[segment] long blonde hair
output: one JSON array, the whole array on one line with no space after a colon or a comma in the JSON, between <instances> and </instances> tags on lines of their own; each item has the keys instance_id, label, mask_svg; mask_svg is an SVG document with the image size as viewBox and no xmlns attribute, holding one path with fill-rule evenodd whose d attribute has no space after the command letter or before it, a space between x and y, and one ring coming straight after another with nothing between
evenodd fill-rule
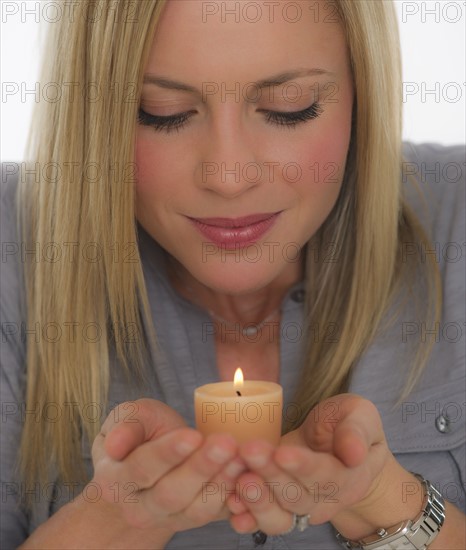
<instances>
[{"instance_id":1,"label":"long blonde hair","mask_svg":"<svg viewBox=\"0 0 466 550\"><path fill-rule=\"evenodd\" d=\"M392 2L338 0L337 5L349 47L356 98L353 113L353 127L343 187L335 208L308 244L307 259L307 320L311 327L317 323L322 332L319 338L308 338L307 358L296 398L299 414L286 428L297 427L316 403L348 388L351 368L380 329L380 322L402 281L409 288L415 285L419 257L409 262L403 261L403 248L406 243L428 243L428 237L402 196L402 97L402 75L398 25ZM440 313L441 289L438 265L430 259L423 274L427 290L425 310L418 313L435 323ZM425 365L431 346L419 346L413 358L413 367L406 380L405 389L398 399L397 405L411 392ZM314 250L331 250L339 259L334 263L320 253L316 259ZM321 337L327 327L331 327L332 338Z\"/></svg>"},{"instance_id":2,"label":"long blonde hair","mask_svg":"<svg viewBox=\"0 0 466 550\"><path fill-rule=\"evenodd\" d=\"M80 467L81 441L83 435L92 441L101 427L84 413L87 403L106 403L109 384L109 345L113 340L118 359L132 377L143 379L148 340L157 345L139 254L135 247L135 262L115 262L113 245L137 243L134 209L134 146L139 94L148 53L165 0L99 2L80 0L73 19L66 17L50 32L41 82L58 84L64 90L60 101L43 101L39 106L32 127L29 158L39 167L38 181L22 176L18 189L18 217L24 242L55 243L77 243L76 261L43 261L25 263L28 325L46 326L51 320L59 326L98 327L101 336L91 341L82 337L51 339L27 342L27 409L44 410L48 404L77 403L78 418L73 423L63 414L53 423L41 416L39 423L28 414L22 435L20 465L26 484L46 479L50 462L55 465L62 480L75 480ZM338 242L339 263L318 262L308 266L306 312L323 326L337 321L341 329L337 343L328 344L321 339L308 350L308 358L297 400L302 407L297 426L313 404L346 388L351 367L369 343L401 276L400 247L403 240L425 240L424 234L401 199L401 76L397 27L393 6L387 2L359 2L339 0L337 4L347 35L356 90L353 131L342 192L334 210L308 245L308 250ZM427 273L434 316L438 310L438 275L432 262ZM138 345L126 345L111 327L134 327ZM423 359L412 372L408 392L421 371ZM94 243L100 243L98 261L90 261L95 255ZM150 329L144 333L143 323Z\"/></svg>"}]
</instances>

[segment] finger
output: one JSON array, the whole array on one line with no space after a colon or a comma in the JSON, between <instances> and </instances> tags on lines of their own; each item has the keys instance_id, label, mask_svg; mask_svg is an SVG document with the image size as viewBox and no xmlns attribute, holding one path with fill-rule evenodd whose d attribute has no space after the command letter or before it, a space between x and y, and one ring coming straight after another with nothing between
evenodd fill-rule
<instances>
[{"instance_id":1,"label":"finger","mask_svg":"<svg viewBox=\"0 0 466 550\"><path fill-rule=\"evenodd\" d=\"M381 420L375 405L366 400L360 400L358 404L354 408L350 408L335 428L333 449L335 454L343 463L349 467L354 467L363 463L371 447L385 440Z\"/></svg>"},{"instance_id":2,"label":"finger","mask_svg":"<svg viewBox=\"0 0 466 550\"><path fill-rule=\"evenodd\" d=\"M331 512L340 505L341 489L350 476L358 477L336 458L326 453L315 453L309 449L293 446L284 446L277 449L274 453L274 459L278 466L299 482L288 491L286 495L287 502L283 505L288 509L300 515L310 513L314 523L321 523L322 514ZM293 506L291 501L302 495L302 506ZM299 491L304 486L305 492L300 496ZM296 489L297 495L293 496L292 489ZM321 504L324 504L325 512Z\"/></svg>"},{"instance_id":3,"label":"finger","mask_svg":"<svg viewBox=\"0 0 466 550\"><path fill-rule=\"evenodd\" d=\"M237 444L234 438L228 434L211 434L205 441L203 445L186 460L160 478L153 489L145 492L141 495L143 500L154 514L176 514L188 507L202 492L205 487L237 453Z\"/></svg>"},{"instance_id":4,"label":"finger","mask_svg":"<svg viewBox=\"0 0 466 550\"><path fill-rule=\"evenodd\" d=\"M227 519L230 515L230 511L227 505L228 498L239 503L241 502L236 490L237 480L238 476L246 470L246 464L238 457L231 461L209 482L203 484L202 490L190 505L184 511L185 516L197 525L203 525L213 520L222 518Z\"/></svg>"},{"instance_id":5,"label":"finger","mask_svg":"<svg viewBox=\"0 0 466 550\"><path fill-rule=\"evenodd\" d=\"M307 445L313 450L323 452L330 452L349 466L360 464L365 458L367 449L372 445L384 439L382 424L379 414L374 404L358 395L348 394L341 394L328 399L317 405L309 414L302 427L303 435Z\"/></svg>"},{"instance_id":6,"label":"finger","mask_svg":"<svg viewBox=\"0 0 466 550\"><path fill-rule=\"evenodd\" d=\"M233 515L230 518L230 523L233 529L239 533L244 534L249 533L253 533L259 530L256 520L252 514L248 511L242 513Z\"/></svg>"},{"instance_id":7,"label":"finger","mask_svg":"<svg viewBox=\"0 0 466 550\"><path fill-rule=\"evenodd\" d=\"M244 534L249 533L253 533L259 530L256 520L250 512L247 511L240 514L235 514L230 517L230 524L234 530L238 533Z\"/></svg>"},{"instance_id":8,"label":"finger","mask_svg":"<svg viewBox=\"0 0 466 550\"><path fill-rule=\"evenodd\" d=\"M104 487L115 482L123 485L127 483L136 484L140 491L154 486L156 482L187 459L202 443L203 439L201 434L195 430L188 428L181 428L170 432L153 441L149 441L140 445L123 460L114 460L108 456L97 462L95 466L96 477Z\"/></svg>"},{"instance_id":9,"label":"finger","mask_svg":"<svg viewBox=\"0 0 466 550\"><path fill-rule=\"evenodd\" d=\"M239 495L239 492L235 490L234 494L229 495L227 498L226 504L229 510L233 514L238 515L244 513L248 511L247 507L241 499Z\"/></svg>"},{"instance_id":10,"label":"finger","mask_svg":"<svg viewBox=\"0 0 466 550\"><path fill-rule=\"evenodd\" d=\"M121 424L113 425L111 429L107 435L102 435L103 450L108 454L108 456L116 460L123 460L130 452L150 439L147 435L147 430L142 422L126 423L123 421Z\"/></svg>"},{"instance_id":11,"label":"finger","mask_svg":"<svg viewBox=\"0 0 466 550\"><path fill-rule=\"evenodd\" d=\"M308 480L302 480L286 471L277 464L274 459L274 452L275 448L266 442L258 441L252 441L244 444L240 447L240 455L248 466L250 470L260 475L268 486L271 493L278 504L287 511L299 514L303 514L309 510L312 505L313 501L305 483ZM300 459L309 461L309 453L303 453L304 458Z\"/></svg>"},{"instance_id":12,"label":"finger","mask_svg":"<svg viewBox=\"0 0 466 550\"><path fill-rule=\"evenodd\" d=\"M138 446L145 442L158 437L169 431L186 425L182 417L172 409L163 403L152 399L142 399L132 402L126 402L118 406L108 415L101 429L101 434L104 438L105 451L114 459L121 460L130 452Z\"/></svg>"},{"instance_id":13,"label":"finger","mask_svg":"<svg viewBox=\"0 0 466 550\"><path fill-rule=\"evenodd\" d=\"M232 527L241 532L246 528L256 530L260 530L270 535L277 535L285 532L289 529L292 518L291 514L280 506L267 485L259 475L250 472L240 475L238 480L241 499L244 503L255 520L255 524L248 518L247 514L240 514L240 516L233 516L231 519Z\"/></svg>"},{"instance_id":14,"label":"finger","mask_svg":"<svg viewBox=\"0 0 466 550\"><path fill-rule=\"evenodd\" d=\"M300 446L288 446L284 445L277 448L273 454L273 458L277 465L285 471L299 480L309 480L317 478L323 478L328 474L337 475L346 468L339 459L327 453L318 453Z\"/></svg>"},{"instance_id":15,"label":"finger","mask_svg":"<svg viewBox=\"0 0 466 550\"><path fill-rule=\"evenodd\" d=\"M306 486L310 500L310 506L304 512L297 510L298 514L309 513L311 517L309 523L318 525L329 520L342 508L360 500L366 493L371 482L378 469L377 465L383 461L383 456L372 456L371 460L354 468L350 468L345 465L337 458L327 453L318 453L298 447L278 447L274 454L275 460L284 470L297 478L301 484ZM371 455L383 455L383 448L381 453L376 452Z\"/></svg>"}]
</instances>

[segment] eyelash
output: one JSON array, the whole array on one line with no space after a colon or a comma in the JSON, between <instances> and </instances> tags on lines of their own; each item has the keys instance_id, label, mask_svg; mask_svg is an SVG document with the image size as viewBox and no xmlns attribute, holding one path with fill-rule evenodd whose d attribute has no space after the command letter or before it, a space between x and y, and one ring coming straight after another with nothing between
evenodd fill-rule
<instances>
[{"instance_id":1,"label":"eyelash","mask_svg":"<svg viewBox=\"0 0 466 550\"><path fill-rule=\"evenodd\" d=\"M269 123L280 126L286 126L293 129L297 124L306 122L318 118L323 111L321 106L317 101L307 108L303 110L295 112L282 112L266 111L266 121Z\"/></svg>"},{"instance_id":2,"label":"eyelash","mask_svg":"<svg viewBox=\"0 0 466 550\"><path fill-rule=\"evenodd\" d=\"M165 131L168 133L174 130L178 131L187 121L194 112L192 111L170 116L158 116L147 113L140 108L138 116L138 121L141 125L152 126L157 131Z\"/></svg>"},{"instance_id":3,"label":"eyelash","mask_svg":"<svg viewBox=\"0 0 466 550\"><path fill-rule=\"evenodd\" d=\"M295 112L262 111L266 113L265 122L278 126L285 126L289 128L294 128L297 124L306 122L317 118L323 111L321 106L317 101L310 106L303 110ZM163 116L151 115L140 108L138 115L138 123L145 126L151 126L157 131L163 131L169 133L175 130L178 132L196 111L192 111L170 116Z\"/></svg>"}]
</instances>

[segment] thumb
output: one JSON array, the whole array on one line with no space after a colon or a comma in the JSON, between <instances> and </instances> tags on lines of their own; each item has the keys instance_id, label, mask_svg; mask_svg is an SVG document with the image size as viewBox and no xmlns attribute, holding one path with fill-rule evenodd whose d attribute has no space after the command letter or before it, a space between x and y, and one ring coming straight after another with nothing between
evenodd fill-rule
<instances>
[{"instance_id":1,"label":"thumb","mask_svg":"<svg viewBox=\"0 0 466 550\"><path fill-rule=\"evenodd\" d=\"M381 419L376 407L371 401L354 394L339 394L321 402L310 412L303 425L303 434L307 444L313 450L323 452L330 452L348 466L353 467L362 463L365 459L369 450L372 446L385 440Z\"/></svg>"},{"instance_id":2,"label":"thumb","mask_svg":"<svg viewBox=\"0 0 466 550\"><path fill-rule=\"evenodd\" d=\"M102 426L100 434L100 442L103 446L106 453L115 460L121 460L137 447L147 441L153 440L172 430L187 426L182 417L175 411L163 403L152 399L142 399L131 402L126 402L119 405L109 414Z\"/></svg>"}]
</instances>

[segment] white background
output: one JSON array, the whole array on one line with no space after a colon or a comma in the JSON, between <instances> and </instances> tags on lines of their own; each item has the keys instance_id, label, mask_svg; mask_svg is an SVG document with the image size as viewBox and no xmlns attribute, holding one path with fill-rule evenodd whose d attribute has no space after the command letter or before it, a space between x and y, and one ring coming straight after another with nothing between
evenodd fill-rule
<instances>
[{"instance_id":1,"label":"white background","mask_svg":"<svg viewBox=\"0 0 466 550\"><path fill-rule=\"evenodd\" d=\"M464 143L466 139L465 119L466 75L465 50L466 2L462 0L448 1L395 0L400 26L403 59L404 139L416 142L436 142L444 144ZM27 90L33 90L38 77L41 46L39 26L42 34L45 30L43 11L47 4L54 4L51 0L1 0L1 78L2 84L1 105L1 147L0 156L2 161L18 161L23 159L25 143L32 109L35 99L32 93L22 97L20 93L8 95L4 92L10 90L12 82ZM11 13L15 7L19 8L16 14Z\"/></svg>"}]
</instances>

